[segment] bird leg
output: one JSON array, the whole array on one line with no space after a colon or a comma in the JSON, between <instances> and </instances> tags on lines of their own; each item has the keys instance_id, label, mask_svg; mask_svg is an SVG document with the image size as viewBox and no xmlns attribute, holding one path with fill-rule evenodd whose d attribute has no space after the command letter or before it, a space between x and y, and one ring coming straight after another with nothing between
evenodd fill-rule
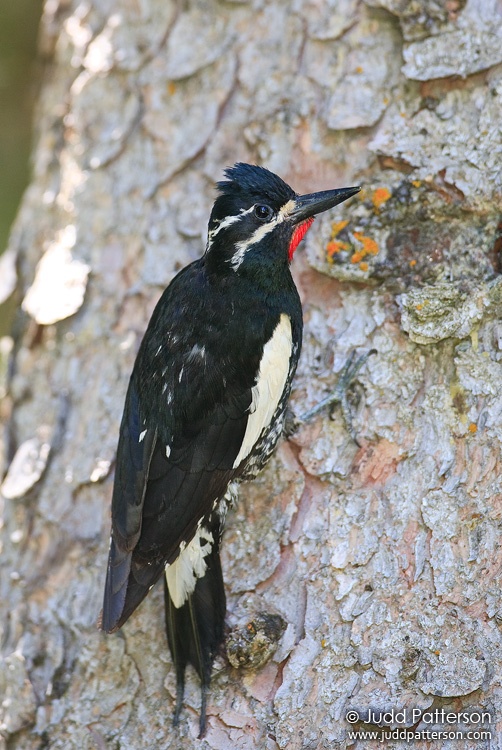
<instances>
[{"instance_id":1,"label":"bird leg","mask_svg":"<svg viewBox=\"0 0 502 750\"><path fill-rule=\"evenodd\" d=\"M329 395L315 406L297 418L289 408L287 411L285 421L284 432L289 439L299 428L303 423L307 422L326 408L331 408L338 404L340 405L344 421L350 435L358 447L360 447L353 425L352 414L347 394L350 386L360 370L371 355L376 354L376 349L371 349L370 351L356 358L356 352L353 350L342 369L340 373L335 387Z\"/></svg>"}]
</instances>

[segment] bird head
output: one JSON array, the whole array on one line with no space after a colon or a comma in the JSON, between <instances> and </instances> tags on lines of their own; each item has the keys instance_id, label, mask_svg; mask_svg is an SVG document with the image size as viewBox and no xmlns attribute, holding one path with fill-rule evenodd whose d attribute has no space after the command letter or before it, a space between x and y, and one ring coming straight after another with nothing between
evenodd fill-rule
<instances>
[{"instance_id":1,"label":"bird head","mask_svg":"<svg viewBox=\"0 0 502 750\"><path fill-rule=\"evenodd\" d=\"M263 167L240 163L225 170L226 180L217 183L219 194L215 202L209 221L206 254L208 260L220 270L228 270L241 274L247 274L259 270L261 275L289 264L297 247L314 220L315 215L333 207L359 192L359 187L341 188L303 195L299 195L279 177Z\"/></svg>"}]
</instances>

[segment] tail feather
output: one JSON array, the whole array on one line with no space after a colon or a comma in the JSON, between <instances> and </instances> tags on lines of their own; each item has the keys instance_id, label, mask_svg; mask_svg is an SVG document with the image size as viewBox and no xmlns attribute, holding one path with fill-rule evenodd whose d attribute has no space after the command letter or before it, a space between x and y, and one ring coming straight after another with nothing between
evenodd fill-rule
<instances>
[{"instance_id":1,"label":"tail feather","mask_svg":"<svg viewBox=\"0 0 502 750\"><path fill-rule=\"evenodd\" d=\"M211 676L213 662L219 646L223 640L226 603L218 544L216 543L207 558L207 568L203 577L198 579L193 592L181 607L176 608L171 598L165 577L165 607L167 639L176 671L177 695L173 723L177 725L183 701L186 666L190 664L195 668L201 681L200 739L204 736L206 729L206 702Z\"/></svg>"},{"instance_id":2,"label":"tail feather","mask_svg":"<svg viewBox=\"0 0 502 750\"><path fill-rule=\"evenodd\" d=\"M102 613L98 625L105 632L112 633L119 629L146 596L152 586L159 578L163 569L163 565L139 566L134 562L132 553L120 549L112 538L110 547Z\"/></svg>"}]
</instances>

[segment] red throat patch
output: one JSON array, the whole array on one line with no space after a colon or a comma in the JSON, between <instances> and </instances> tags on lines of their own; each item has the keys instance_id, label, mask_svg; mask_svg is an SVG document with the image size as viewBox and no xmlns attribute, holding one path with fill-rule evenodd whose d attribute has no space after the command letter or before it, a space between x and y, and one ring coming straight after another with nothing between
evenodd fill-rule
<instances>
[{"instance_id":1,"label":"red throat patch","mask_svg":"<svg viewBox=\"0 0 502 750\"><path fill-rule=\"evenodd\" d=\"M293 257L295 251L302 240L314 221L314 217L310 217L298 225L295 229L290 242L289 251L289 261L291 261Z\"/></svg>"}]
</instances>

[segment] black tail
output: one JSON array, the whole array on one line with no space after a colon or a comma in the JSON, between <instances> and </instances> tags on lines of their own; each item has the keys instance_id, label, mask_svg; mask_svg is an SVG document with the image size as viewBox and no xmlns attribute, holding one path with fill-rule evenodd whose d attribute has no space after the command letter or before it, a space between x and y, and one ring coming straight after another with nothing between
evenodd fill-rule
<instances>
[{"instance_id":1,"label":"black tail","mask_svg":"<svg viewBox=\"0 0 502 750\"><path fill-rule=\"evenodd\" d=\"M189 662L196 669L201 681L200 739L204 736L206 729L206 700L211 677L212 667L217 650L223 639L226 602L219 551L219 545L217 542L206 559L207 567L205 575L198 579L194 591L180 608L176 608L170 596L166 580L164 575L166 628L169 647L176 670L177 696L173 724L178 724L184 694L185 670Z\"/></svg>"}]
</instances>

